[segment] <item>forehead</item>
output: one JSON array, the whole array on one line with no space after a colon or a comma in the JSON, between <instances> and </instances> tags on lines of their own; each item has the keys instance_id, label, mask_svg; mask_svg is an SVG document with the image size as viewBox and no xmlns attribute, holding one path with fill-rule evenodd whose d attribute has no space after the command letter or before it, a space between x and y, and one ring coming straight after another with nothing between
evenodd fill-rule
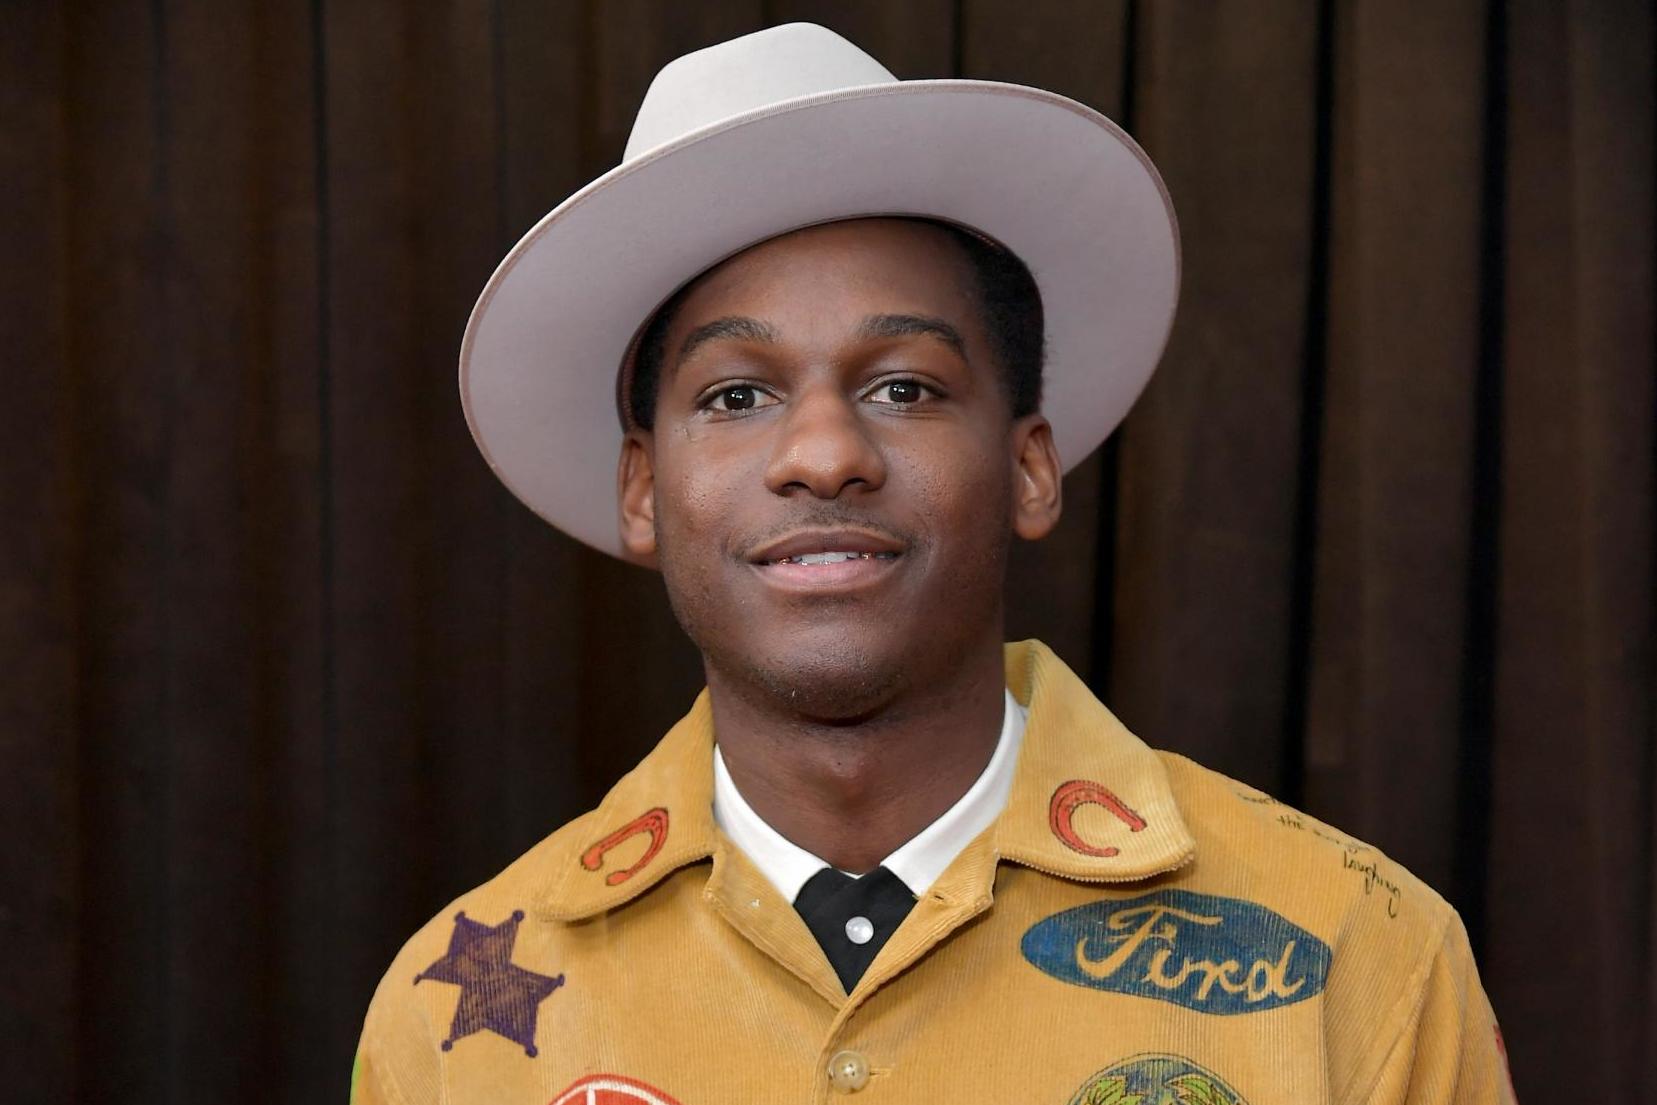
<instances>
[{"instance_id":1,"label":"forehead","mask_svg":"<svg viewBox=\"0 0 1657 1105\"><path fill-rule=\"evenodd\" d=\"M933 224L897 218L864 218L819 225L791 232L754 245L700 275L685 291L675 318L675 329L697 325L708 318L735 313L781 317L799 312L820 316L839 303L890 310L914 310L954 317L971 309L974 284L968 258L948 232Z\"/></svg>"}]
</instances>

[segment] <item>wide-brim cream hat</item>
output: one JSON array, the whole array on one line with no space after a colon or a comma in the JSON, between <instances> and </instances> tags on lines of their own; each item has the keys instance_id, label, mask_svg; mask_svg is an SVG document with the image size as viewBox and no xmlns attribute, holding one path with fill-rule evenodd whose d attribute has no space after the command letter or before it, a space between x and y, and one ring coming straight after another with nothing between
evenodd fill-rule
<instances>
[{"instance_id":1,"label":"wide-brim cream hat","mask_svg":"<svg viewBox=\"0 0 1657 1105\"><path fill-rule=\"evenodd\" d=\"M1030 268L1043 298L1047 344L1043 407L1067 471L1096 448L1121 421L1145 385L1167 342L1179 289L1179 250L1176 218L1162 180L1144 152L1115 123L1084 105L1045 90L1005 83L952 79L900 81L856 46L821 26L799 23L770 28L679 57L657 74L639 111L621 164L562 202L521 239L489 280L471 314L460 355L460 391L468 424L488 464L512 492L546 521L593 547L619 557L616 466L623 431L616 404L618 371L640 326L685 282L751 245L804 226L861 216L908 215L941 218L976 230L1014 252Z\"/></svg>"}]
</instances>

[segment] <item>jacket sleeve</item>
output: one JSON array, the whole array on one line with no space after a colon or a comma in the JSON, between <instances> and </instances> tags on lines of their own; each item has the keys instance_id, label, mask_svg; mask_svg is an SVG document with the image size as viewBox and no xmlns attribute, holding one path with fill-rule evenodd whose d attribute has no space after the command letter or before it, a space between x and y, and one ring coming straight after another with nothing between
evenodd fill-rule
<instances>
[{"instance_id":1,"label":"jacket sleeve","mask_svg":"<svg viewBox=\"0 0 1657 1105\"><path fill-rule=\"evenodd\" d=\"M406 981L415 974L399 959L381 982L367 1011L352 1068L349 1105L438 1105L444 1098L437 1042L432 1038L428 1024Z\"/></svg>"},{"instance_id":2,"label":"jacket sleeve","mask_svg":"<svg viewBox=\"0 0 1657 1105\"><path fill-rule=\"evenodd\" d=\"M1366 1105L1516 1105L1499 1028L1479 979L1464 926L1452 910L1437 952L1425 975L1423 989L1412 1016L1407 1018L1383 1063Z\"/></svg>"},{"instance_id":3,"label":"jacket sleeve","mask_svg":"<svg viewBox=\"0 0 1657 1105\"><path fill-rule=\"evenodd\" d=\"M380 1056L371 1048L366 1036L360 1044L352 1066L349 1105L407 1105L392 1081Z\"/></svg>"}]
</instances>

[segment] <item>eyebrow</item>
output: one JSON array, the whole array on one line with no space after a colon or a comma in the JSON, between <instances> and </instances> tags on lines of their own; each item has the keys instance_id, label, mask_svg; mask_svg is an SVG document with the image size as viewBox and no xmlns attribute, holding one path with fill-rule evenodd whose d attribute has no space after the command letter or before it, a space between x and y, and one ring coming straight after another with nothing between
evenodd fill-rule
<instances>
[{"instance_id":1,"label":"eyebrow","mask_svg":"<svg viewBox=\"0 0 1657 1105\"><path fill-rule=\"evenodd\" d=\"M917 335L930 335L942 341L952 349L962 360L966 360L965 343L959 330L951 324L939 318L906 314L885 314L865 318L858 328L858 336L865 339L890 338Z\"/></svg>"},{"instance_id":2,"label":"eyebrow","mask_svg":"<svg viewBox=\"0 0 1657 1105\"><path fill-rule=\"evenodd\" d=\"M856 336L864 340L926 335L934 337L942 341L965 361L966 355L964 338L956 327L940 318L908 314L883 314L865 317L857 328ZM688 335L679 349L678 360L682 361L703 344L717 340L738 340L775 344L781 339L777 329L765 321L743 316L726 316L700 326Z\"/></svg>"},{"instance_id":3,"label":"eyebrow","mask_svg":"<svg viewBox=\"0 0 1657 1105\"><path fill-rule=\"evenodd\" d=\"M714 320L695 329L686 338L679 349L678 360L684 360L698 347L710 341L727 339L774 343L780 339L777 330L769 324L753 318L740 316L728 316Z\"/></svg>"}]
</instances>

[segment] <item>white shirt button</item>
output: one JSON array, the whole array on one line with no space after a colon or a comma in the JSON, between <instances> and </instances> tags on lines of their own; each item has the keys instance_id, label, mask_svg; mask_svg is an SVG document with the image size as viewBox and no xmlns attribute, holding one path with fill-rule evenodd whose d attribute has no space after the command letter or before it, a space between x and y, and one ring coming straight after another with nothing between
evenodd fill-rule
<instances>
[{"instance_id":1,"label":"white shirt button","mask_svg":"<svg viewBox=\"0 0 1657 1105\"><path fill-rule=\"evenodd\" d=\"M854 916L846 922L845 929L848 940L857 945L863 945L868 943L874 935L874 924L865 916Z\"/></svg>"}]
</instances>

